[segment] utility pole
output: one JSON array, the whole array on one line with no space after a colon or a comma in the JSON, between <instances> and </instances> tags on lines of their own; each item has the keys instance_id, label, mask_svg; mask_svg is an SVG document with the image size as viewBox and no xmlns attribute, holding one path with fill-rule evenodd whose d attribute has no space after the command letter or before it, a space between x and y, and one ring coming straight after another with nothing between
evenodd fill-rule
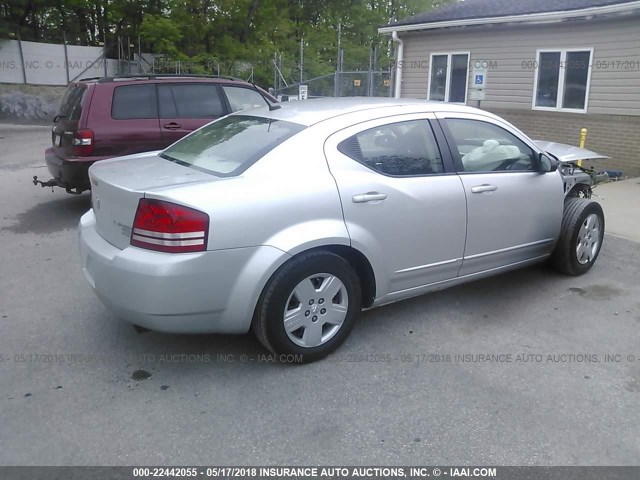
<instances>
[{"instance_id":1,"label":"utility pole","mask_svg":"<svg viewBox=\"0 0 640 480\"><path fill-rule=\"evenodd\" d=\"M277 71L277 52L274 52L274 57L273 61L274 69L274 79L273 87L276 92L278 88L277 84L278 80Z\"/></svg>"},{"instance_id":2,"label":"utility pole","mask_svg":"<svg viewBox=\"0 0 640 480\"><path fill-rule=\"evenodd\" d=\"M303 81L304 65L304 36L303 34L300 40L300 83L304 82Z\"/></svg>"},{"instance_id":3,"label":"utility pole","mask_svg":"<svg viewBox=\"0 0 640 480\"><path fill-rule=\"evenodd\" d=\"M66 34L63 30L63 41L64 51L65 63L66 81L66 85L69 85L70 82L69 69L68 53L67 48Z\"/></svg>"},{"instance_id":4,"label":"utility pole","mask_svg":"<svg viewBox=\"0 0 640 480\"><path fill-rule=\"evenodd\" d=\"M369 52L369 56L368 77L367 92L367 96L371 97L372 96L373 84L373 49L374 48L370 47Z\"/></svg>"},{"instance_id":5,"label":"utility pole","mask_svg":"<svg viewBox=\"0 0 640 480\"><path fill-rule=\"evenodd\" d=\"M140 74L144 73L142 66L141 46L141 38L139 34L138 36L138 69Z\"/></svg>"},{"instance_id":6,"label":"utility pole","mask_svg":"<svg viewBox=\"0 0 640 480\"><path fill-rule=\"evenodd\" d=\"M342 69L342 56L341 37L342 33L341 26L341 22L339 22L338 29L338 43L337 62L336 69L339 71L343 70Z\"/></svg>"},{"instance_id":7,"label":"utility pole","mask_svg":"<svg viewBox=\"0 0 640 480\"><path fill-rule=\"evenodd\" d=\"M338 27L338 48L336 62L336 72L334 78L334 96L337 97L341 96L342 90L342 77L341 73L342 69L342 57L341 34L342 36L341 22L339 22Z\"/></svg>"}]
</instances>

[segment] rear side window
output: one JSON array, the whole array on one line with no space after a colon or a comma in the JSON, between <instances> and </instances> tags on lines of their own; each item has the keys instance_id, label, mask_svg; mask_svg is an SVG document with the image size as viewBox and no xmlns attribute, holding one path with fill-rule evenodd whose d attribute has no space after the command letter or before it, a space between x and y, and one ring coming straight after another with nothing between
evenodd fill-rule
<instances>
[{"instance_id":1,"label":"rear side window","mask_svg":"<svg viewBox=\"0 0 640 480\"><path fill-rule=\"evenodd\" d=\"M363 131L341 142L338 146L339 151L373 170L386 175L399 176L411 176L444 173L444 168L442 158L433 133L429 124L425 119L388 124Z\"/></svg>"},{"instance_id":2,"label":"rear side window","mask_svg":"<svg viewBox=\"0 0 640 480\"><path fill-rule=\"evenodd\" d=\"M264 107L268 104L263 96L257 91L246 88L230 86L222 86L224 91L230 104L232 111L235 112L261 106Z\"/></svg>"},{"instance_id":3,"label":"rear side window","mask_svg":"<svg viewBox=\"0 0 640 480\"><path fill-rule=\"evenodd\" d=\"M158 118L156 92L155 85L150 84L144 85L135 85L121 86L114 89L111 115L113 119L123 120L126 119L153 119Z\"/></svg>"},{"instance_id":4,"label":"rear side window","mask_svg":"<svg viewBox=\"0 0 640 480\"><path fill-rule=\"evenodd\" d=\"M160 101L160 118L214 118L219 117L225 114L218 87L214 84L187 84L158 85Z\"/></svg>"},{"instance_id":5,"label":"rear side window","mask_svg":"<svg viewBox=\"0 0 640 480\"><path fill-rule=\"evenodd\" d=\"M189 135L166 149L160 156L174 162L223 177L234 176L240 174L278 145L305 128L299 124L273 119L239 115L232 115L209 124Z\"/></svg>"},{"instance_id":6,"label":"rear side window","mask_svg":"<svg viewBox=\"0 0 640 480\"><path fill-rule=\"evenodd\" d=\"M72 121L78 121L81 115L84 102L84 97L87 90L85 85L75 85L68 88L63 98L57 115L61 118Z\"/></svg>"}]
</instances>

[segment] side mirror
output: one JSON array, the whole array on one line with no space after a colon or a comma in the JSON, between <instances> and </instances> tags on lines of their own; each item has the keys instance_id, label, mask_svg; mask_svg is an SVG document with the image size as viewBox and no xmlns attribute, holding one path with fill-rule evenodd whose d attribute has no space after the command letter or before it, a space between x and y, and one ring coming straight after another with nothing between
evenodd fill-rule
<instances>
[{"instance_id":1,"label":"side mirror","mask_svg":"<svg viewBox=\"0 0 640 480\"><path fill-rule=\"evenodd\" d=\"M551 172L555 172L558 167L558 161L540 152L539 157L539 171L543 173Z\"/></svg>"}]
</instances>

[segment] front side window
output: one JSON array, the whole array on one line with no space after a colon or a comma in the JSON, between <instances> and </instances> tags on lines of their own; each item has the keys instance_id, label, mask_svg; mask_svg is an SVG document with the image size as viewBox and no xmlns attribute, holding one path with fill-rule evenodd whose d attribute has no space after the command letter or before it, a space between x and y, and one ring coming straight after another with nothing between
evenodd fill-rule
<instances>
[{"instance_id":1,"label":"front side window","mask_svg":"<svg viewBox=\"0 0 640 480\"><path fill-rule=\"evenodd\" d=\"M426 120L416 120L390 124L365 130L341 142L338 146L339 151L373 170L386 175L399 176L410 176L436 174L444 172L443 162L433 133L429 124Z\"/></svg>"},{"instance_id":2,"label":"front side window","mask_svg":"<svg viewBox=\"0 0 640 480\"><path fill-rule=\"evenodd\" d=\"M533 108L576 111L586 111L591 64L592 50L560 50L556 51L539 51L536 66Z\"/></svg>"},{"instance_id":3,"label":"front side window","mask_svg":"<svg viewBox=\"0 0 640 480\"><path fill-rule=\"evenodd\" d=\"M264 106L268 105L264 97L257 91L247 88L228 86L222 86L233 112L244 110L256 107Z\"/></svg>"},{"instance_id":4,"label":"front side window","mask_svg":"<svg viewBox=\"0 0 640 480\"><path fill-rule=\"evenodd\" d=\"M488 122L466 119L448 119L444 120L455 143L454 154L457 153L459 162L462 166L462 171L467 172L523 171L530 171L535 170L536 160L536 154L530 147L517 137L503 128Z\"/></svg>"},{"instance_id":5,"label":"front side window","mask_svg":"<svg viewBox=\"0 0 640 480\"><path fill-rule=\"evenodd\" d=\"M158 89L160 101L160 117L165 119L172 118L216 118L221 116L225 113L217 85L211 84L183 83L185 84L167 84L159 85Z\"/></svg>"},{"instance_id":6,"label":"front side window","mask_svg":"<svg viewBox=\"0 0 640 480\"><path fill-rule=\"evenodd\" d=\"M163 158L187 166L219 176L227 177L240 174L282 142L304 129L304 126L294 123L267 118L238 115L230 115L203 127L172 145L159 155Z\"/></svg>"},{"instance_id":7,"label":"front side window","mask_svg":"<svg viewBox=\"0 0 640 480\"><path fill-rule=\"evenodd\" d=\"M458 103L465 103L467 92L469 53L446 53L444 54L432 54L431 56L428 95L429 100L444 101Z\"/></svg>"}]
</instances>

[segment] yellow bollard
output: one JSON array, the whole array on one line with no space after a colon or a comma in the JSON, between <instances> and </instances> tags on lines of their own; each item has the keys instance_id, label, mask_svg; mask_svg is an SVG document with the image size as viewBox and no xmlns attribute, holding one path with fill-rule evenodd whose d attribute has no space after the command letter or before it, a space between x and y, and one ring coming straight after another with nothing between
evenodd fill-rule
<instances>
[{"instance_id":1,"label":"yellow bollard","mask_svg":"<svg viewBox=\"0 0 640 480\"><path fill-rule=\"evenodd\" d=\"M584 148L585 146L587 133L587 129L583 127L580 131L580 137L579 146L580 148ZM582 159L581 159L576 163L581 167L582 165Z\"/></svg>"}]
</instances>

